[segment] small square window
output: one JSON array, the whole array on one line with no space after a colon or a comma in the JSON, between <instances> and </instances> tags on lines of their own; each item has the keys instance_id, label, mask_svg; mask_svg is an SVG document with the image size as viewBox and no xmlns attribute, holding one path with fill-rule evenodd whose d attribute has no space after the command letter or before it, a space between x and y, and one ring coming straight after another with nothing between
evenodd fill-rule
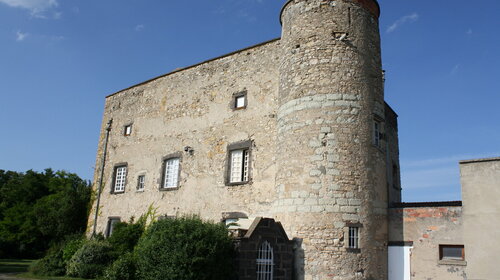
<instances>
[{"instance_id":1,"label":"small square window","mask_svg":"<svg viewBox=\"0 0 500 280\"><path fill-rule=\"evenodd\" d=\"M130 136L132 132L132 126L130 123L128 126L127 124L124 128L124 136Z\"/></svg>"},{"instance_id":2,"label":"small square window","mask_svg":"<svg viewBox=\"0 0 500 280\"><path fill-rule=\"evenodd\" d=\"M233 95L232 105L231 106L233 110L245 109L247 106L247 92L245 91Z\"/></svg>"},{"instance_id":3,"label":"small square window","mask_svg":"<svg viewBox=\"0 0 500 280\"><path fill-rule=\"evenodd\" d=\"M145 175L142 175L138 176L137 192L138 191L144 191L145 185Z\"/></svg>"},{"instance_id":4,"label":"small square window","mask_svg":"<svg viewBox=\"0 0 500 280\"><path fill-rule=\"evenodd\" d=\"M164 189L173 189L178 187L179 182L180 162L180 158L178 157L170 157L172 158L167 158L163 163L163 174L162 186L160 186Z\"/></svg>"},{"instance_id":5,"label":"small square window","mask_svg":"<svg viewBox=\"0 0 500 280\"><path fill-rule=\"evenodd\" d=\"M348 248L351 249L359 249L359 227L349 227L348 238Z\"/></svg>"},{"instance_id":6,"label":"small square window","mask_svg":"<svg viewBox=\"0 0 500 280\"><path fill-rule=\"evenodd\" d=\"M113 193L120 193L125 191L125 187L127 172L127 167L126 165L122 165L120 166L116 166L115 168L113 182Z\"/></svg>"},{"instance_id":7,"label":"small square window","mask_svg":"<svg viewBox=\"0 0 500 280\"><path fill-rule=\"evenodd\" d=\"M464 261L465 260L464 247L463 245L439 245L439 250L440 260L460 261Z\"/></svg>"},{"instance_id":8,"label":"small square window","mask_svg":"<svg viewBox=\"0 0 500 280\"><path fill-rule=\"evenodd\" d=\"M236 102L235 107L238 108L244 108L246 103L246 96L240 96L236 97Z\"/></svg>"}]
</instances>

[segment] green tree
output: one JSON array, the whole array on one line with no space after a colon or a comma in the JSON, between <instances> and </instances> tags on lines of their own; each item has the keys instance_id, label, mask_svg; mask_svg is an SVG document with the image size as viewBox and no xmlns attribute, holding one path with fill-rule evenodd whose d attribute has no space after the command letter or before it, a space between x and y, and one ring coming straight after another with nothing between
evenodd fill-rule
<instances>
[{"instance_id":1,"label":"green tree","mask_svg":"<svg viewBox=\"0 0 500 280\"><path fill-rule=\"evenodd\" d=\"M0 257L37 257L43 255L50 245L63 240L65 235L82 232L85 228L89 207L91 189L89 183L81 179L76 175L62 171L54 172L49 168L42 172L37 172L30 170L24 173L0 170Z\"/></svg>"}]
</instances>

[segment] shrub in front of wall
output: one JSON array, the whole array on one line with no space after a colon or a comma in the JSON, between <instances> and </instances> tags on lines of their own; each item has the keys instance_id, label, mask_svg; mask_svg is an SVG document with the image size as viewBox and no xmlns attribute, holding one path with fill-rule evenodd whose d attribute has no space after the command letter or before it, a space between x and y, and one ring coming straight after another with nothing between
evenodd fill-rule
<instances>
[{"instance_id":1,"label":"shrub in front of wall","mask_svg":"<svg viewBox=\"0 0 500 280\"><path fill-rule=\"evenodd\" d=\"M63 248L62 249L62 256L65 263L65 265L67 265L75 253L83 246L86 241L85 237L81 235L73 235L68 237Z\"/></svg>"},{"instance_id":2,"label":"shrub in front of wall","mask_svg":"<svg viewBox=\"0 0 500 280\"><path fill-rule=\"evenodd\" d=\"M137 266L137 278L143 280L155 280L159 279L166 280L220 280L229 279L233 274L232 260L234 253L232 241L225 226L203 221L197 217L185 217L176 219L163 219L152 224L140 239L136 248Z\"/></svg>"},{"instance_id":3,"label":"shrub in front of wall","mask_svg":"<svg viewBox=\"0 0 500 280\"><path fill-rule=\"evenodd\" d=\"M29 270L32 274L46 276L60 276L65 275L66 271L66 264L63 258L63 251L62 245L55 245L49 249L45 257L34 262L30 265Z\"/></svg>"},{"instance_id":4,"label":"shrub in front of wall","mask_svg":"<svg viewBox=\"0 0 500 280\"><path fill-rule=\"evenodd\" d=\"M132 251L133 250L144 231L144 224L140 222L136 223L132 221L129 223L122 222L115 224L112 235L108 238L108 242L112 245L114 251L117 256L120 256Z\"/></svg>"},{"instance_id":5,"label":"shrub in front of wall","mask_svg":"<svg viewBox=\"0 0 500 280\"><path fill-rule=\"evenodd\" d=\"M67 275L72 277L87 278L87 279L100 277L108 265L113 261L112 247L107 241L95 240L91 240L84 243L82 247L77 250L70 260L67 267Z\"/></svg>"},{"instance_id":6,"label":"shrub in front of wall","mask_svg":"<svg viewBox=\"0 0 500 280\"><path fill-rule=\"evenodd\" d=\"M130 252L123 255L119 258L110 266L106 269L104 273L103 280L136 280L136 261L133 253Z\"/></svg>"}]
</instances>

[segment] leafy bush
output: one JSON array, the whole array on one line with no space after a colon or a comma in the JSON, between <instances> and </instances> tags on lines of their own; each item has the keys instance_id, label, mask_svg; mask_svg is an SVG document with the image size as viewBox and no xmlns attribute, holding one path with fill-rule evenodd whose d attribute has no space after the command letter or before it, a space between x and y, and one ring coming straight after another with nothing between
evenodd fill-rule
<instances>
[{"instance_id":1,"label":"leafy bush","mask_svg":"<svg viewBox=\"0 0 500 280\"><path fill-rule=\"evenodd\" d=\"M41 259L34 262L30 265L29 270L32 273L36 275L51 276L60 276L65 275L66 271L66 263L63 258L63 251L61 245L57 245L50 248L46 256Z\"/></svg>"},{"instance_id":2,"label":"leafy bush","mask_svg":"<svg viewBox=\"0 0 500 280\"><path fill-rule=\"evenodd\" d=\"M67 274L72 277L89 278L95 278L101 275L106 268L113 260L112 247L107 241L91 240L84 243L82 247L77 250L70 260L67 267Z\"/></svg>"},{"instance_id":3,"label":"leafy bush","mask_svg":"<svg viewBox=\"0 0 500 280\"><path fill-rule=\"evenodd\" d=\"M134 257L133 253L130 252L125 254L118 259L110 266L105 270L103 280L136 280L136 261Z\"/></svg>"},{"instance_id":4,"label":"leafy bush","mask_svg":"<svg viewBox=\"0 0 500 280\"><path fill-rule=\"evenodd\" d=\"M65 263L67 265L75 253L83 246L86 241L85 237L80 235L73 235L69 237L68 237L64 246L62 249L62 256Z\"/></svg>"},{"instance_id":5,"label":"leafy bush","mask_svg":"<svg viewBox=\"0 0 500 280\"><path fill-rule=\"evenodd\" d=\"M149 227L140 240L136 248L137 264L137 278L143 280L189 280L193 279L202 280L222 280L230 278L233 272L232 264L233 250L232 242L224 225L204 222L197 217L185 217L177 219L166 219L156 222Z\"/></svg>"},{"instance_id":6,"label":"leafy bush","mask_svg":"<svg viewBox=\"0 0 500 280\"><path fill-rule=\"evenodd\" d=\"M144 223L141 222L135 223L131 219L130 223L121 222L116 224L113 230L112 235L108 238L108 242L112 245L114 252L118 257L132 251L133 250L144 231Z\"/></svg>"}]
</instances>

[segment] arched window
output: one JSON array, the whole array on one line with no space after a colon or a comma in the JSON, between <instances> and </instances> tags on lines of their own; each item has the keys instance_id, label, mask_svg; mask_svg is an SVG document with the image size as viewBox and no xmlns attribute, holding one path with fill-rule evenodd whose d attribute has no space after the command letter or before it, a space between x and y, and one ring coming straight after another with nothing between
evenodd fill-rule
<instances>
[{"instance_id":1,"label":"arched window","mask_svg":"<svg viewBox=\"0 0 500 280\"><path fill-rule=\"evenodd\" d=\"M261 245L258 252L257 263L256 261L257 267L257 280L273 280L273 268L274 264L273 249L270 244L265 240Z\"/></svg>"}]
</instances>

